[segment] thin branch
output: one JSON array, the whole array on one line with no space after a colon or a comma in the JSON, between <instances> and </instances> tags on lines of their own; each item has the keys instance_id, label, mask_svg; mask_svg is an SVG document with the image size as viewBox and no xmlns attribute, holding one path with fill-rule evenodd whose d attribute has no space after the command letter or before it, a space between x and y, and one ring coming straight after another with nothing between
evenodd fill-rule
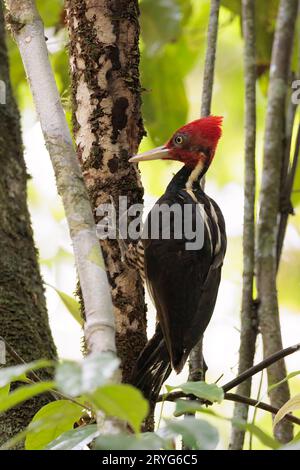
<instances>
[{"instance_id":1,"label":"thin branch","mask_svg":"<svg viewBox=\"0 0 300 470\"><path fill-rule=\"evenodd\" d=\"M229 391L254 375L287 356L295 353L300 350L300 343L289 347L277 352L269 357L260 362L256 365L248 369L231 381L227 383L221 387L225 393ZM168 397L175 397L170 401L175 401L173 400L179 398L182 396L190 396L181 393L183 392L174 392L171 394L164 394L160 395L157 401L162 401Z\"/></svg>"},{"instance_id":2,"label":"thin branch","mask_svg":"<svg viewBox=\"0 0 300 470\"><path fill-rule=\"evenodd\" d=\"M283 193L283 197L281 203L281 211L278 231L277 242L277 269L278 269L280 262L283 246L289 215L293 213L293 208L291 202L291 197L298 163L299 159L300 145L300 124L298 127L297 136L294 154L292 164L287 176L286 183Z\"/></svg>"},{"instance_id":3,"label":"thin branch","mask_svg":"<svg viewBox=\"0 0 300 470\"><path fill-rule=\"evenodd\" d=\"M213 89L214 77L217 43L218 30L219 24L219 20L220 0L211 0L210 12L208 29L207 38L207 43L205 63L204 71L203 84L202 94L201 115L203 117L210 115Z\"/></svg>"},{"instance_id":4,"label":"thin branch","mask_svg":"<svg viewBox=\"0 0 300 470\"><path fill-rule=\"evenodd\" d=\"M279 408L274 407L266 403L253 399L236 394L232 393L224 393L224 399L228 401L232 401L249 405L269 412L275 415L279 410ZM205 400L200 399L196 396L192 394L186 394L183 392L175 392L159 396L158 401L163 401L174 402L179 399L186 398L190 399L197 402L202 405L211 405L211 403ZM287 420L296 424L300 425L300 419L288 413L285 417Z\"/></svg>"},{"instance_id":5,"label":"thin branch","mask_svg":"<svg viewBox=\"0 0 300 470\"><path fill-rule=\"evenodd\" d=\"M244 42L245 108L245 156L244 179L244 212L243 235L243 281L241 315L241 326L238 374L240 374L253 365L254 359L257 334L257 305L254 301L253 294L255 258L255 200L256 178L256 94L256 45L255 22L255 2L251 0L242 0L242 22ZM242 450L244 441L245 431L233 425L230 446L231 450ZM248 405L239 403L234 407L234 417L239 421L248 421ZM250 378L239 385L238 393L244 396L251 397L251 380Z\"/></svg>"},{"instance_id":6,"label":"thin branch","mask_svg":"<svg viewBox=\"0 0 300 470\"><path fill-rule=\"evenodd\" d=\"M239 394L228 393L228 391L254 375L287 356L292 354L300 350L300 343L277 352L241 374L233 380L224 385L222 388L224 392L224 399L251 406L254 406L263 410L276 414L279 410L279 408L251 398L243 396ZM186 398L197 401L202 404L211 405L212 403L206 400L200 399L192 394L187 394L181 391L165 394L161 394L158 398L157 402L168 401L173 402L181 398ZM288 414L285 418L289 421L300 425L300 419Z\"/></svg>"},{"instance_id":7,"label":"thin branch","mask_svg":"<svg viewBox=\"0 0 300 470\"><path fill-rule=\"evenodd\" d=\"M253 407L258 408L271 413L275 415L279 410L279 409L268 404L263 402L236 394L230 393L225 393L224 398L226 400L235 402L239 403L243 403ZM300 425L300 419L290 414L286 414L288 415L285 415L285 419L289 421L298 425Z\"/></svg>"},{"instance_id":8,"label":"thin branch","mask_svg":"<svg viewBox=\"0 0 300 470\"><path fill-rule=\"evenodd\" d=\"M61 102L49 60L45 39L44 27L33 0L7 0L8 16L10 26L19 49L32 93L46 143L54 170L59 194L61 195L72 240L76 264L84 299L86 319L84 328L87 345L90 352L116 351L115 340L115 326L109 286L106 274L104 262L97 237L93 215L77 157L73 147L73 143ZM113 423L109 432L114 428Z\"/></svg>"},{"instance_id":9,"label":"thin branch","mask_svg":"<svg viewBox=\"0 0 300 470\"><path fill-rule=\"evenodd\" d=\"M279 361L285 357L294 353L300 350L300 343L281 350L273 354L267 358L263 360L256 365L248 369L236 377L236 378L222 386L224 392L227 392L240 384L264 369L265 369Z\"/></svg>"}]
</instances>

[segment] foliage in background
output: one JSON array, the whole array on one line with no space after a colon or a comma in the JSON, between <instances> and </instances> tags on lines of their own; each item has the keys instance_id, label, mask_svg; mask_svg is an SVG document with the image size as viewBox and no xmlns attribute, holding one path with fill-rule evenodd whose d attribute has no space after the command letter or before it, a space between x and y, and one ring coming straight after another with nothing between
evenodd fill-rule
<instances>
[{"instance_id":1,"label":"foliage in background","mask_svg":"<svg viewBox=\"0 0 300 470\"><path fill-rule=\"evenodd\" d=\"M176 449L176 442L179 436L190 449L209 450L215 449L219 441L218 429L203 418L186 416L182 419L164 418L164 424L155 431L141 434L141 426L149 410L148 404L139 390L130 385L113 383L112 378L119 365L119 360L109 353L91 355L81 362L67 361L56 363L42 360L26 364L0 369L0 390L1 398L0 413L24 401L41 393L51 393L55 401L47 404L37 412L26 430L20 433L4 445L2 449L9 449L25 438L26 450L76 450L85 449L89 445L98 450L131 449ZM220 403L224 398L223 390L216 385L203 382L188 382L177 387L169 387L169 391L178 389L186 393L192 393L198 398L209 401L212 406L214 402ZM125 423L132 432L110 436L102 435L95 422L95 414L101 411L104 416L114 417ZM218 420L227 420L229 419L199 403L188 400L179 399L175 401L174 417L179 417L187 412L195 412L204 416L212 416ZM279 448L279 443L269 435L256 426L235 421L235 424L249 430L267 447L273 449ZM55 379L50 382L40 381L38 377L39 369L55 365ZM285 406L288 410L300 408L299 396L294 398L293 402ZM10 384L16 381L25 383L16 390L10 392ZM287 410L282 408L277 420L282 419ZM298 446L298 439L293 443Z\"/></svg>"},{"instance_id":2,"label":"foliage in background","mask_svg":"<svg viewBox=\"0 0 300 470\"><path fill-rule=\"evenodd\" d=\"M190 119L198 118L200 112L201 78L206 31L209 8L209 0L141 0L141 69L143 92L143 113L148 134L142 145L144 149L163 143L175 129ZM241 186L243 171L243 91L242 42L240 22L241 0L222 0L219 40L213 113L224 115L224 136L208 179L221 189L233 183ZM47 28L48 43L52 65L67 114L70 91L68 68L67 43L64 27L63 0L37 0L37 5ZM258 103L258 142L262 140L268 73L278 0L256 0L258 49L257 65L259 76ZM298 245L292 243L287 246L280 268L279 279L279 294L280 306L299 313L300 301L298 294L300 283L300 251ZM10 54L12 82L21 108L24 112L32 106L21 62L15 44L8 38ZM143 180L147 192L154 195L160 195L171 175L172 170L177 168L174 164L158 162L143 168ZM240 253L236 248L240 242L240 236L231 240L233 248L229 247L230 271L226 268L228 277L236 282L241 264ZM300 197L300 170L299 165L293 195L293 203L299 207ZM54 257L43 262L56 267L60 261L65 262L65 253L61 250ZM76 318L76 304L59 290L58 294ZM300 215L296 208L296 216L290 221L290 229L299 236ZM271 430L271 420L265 415L259 423L263 429ZM299 393L299 383L295 378L293 394ZM151 439L147 435L140 438L144 446ZM257 168L260 172L261 143L258 147L259 163ZM128 436L128 447L137 443ZM34 194L32 182L30 194L39 200L39 195ZM55 223L61 220L61 214L55 214ZM88 436L95 436L95 431L91 427ZM64 431L71 430L68 419ZM106 443L98 441L99 449ZM155 445L161 445L160 435ZM83 431L83 441L88 438ZM6 393L7 387L1 391ZM159 179L158 172L163 176Z\"/></svg>"}]
</instances>

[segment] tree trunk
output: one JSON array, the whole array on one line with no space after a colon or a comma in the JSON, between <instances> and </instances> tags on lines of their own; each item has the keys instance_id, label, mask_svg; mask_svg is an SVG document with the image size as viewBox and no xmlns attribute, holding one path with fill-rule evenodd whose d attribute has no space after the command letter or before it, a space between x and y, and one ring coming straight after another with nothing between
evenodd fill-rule
<instances>
[{"instance_id":1,"label":"tree trunk","mask_svg":"<svg viewBox=\"0 0 300 470\"><path fill-rule=\"evenodd\" d=\"M260 208L258 228L257 257L256 267L257 275L257 286L260 303L259 308L259 323L263 337L264 355L266 357L282 349L282 343L277 292L276 282L277 266L277 255L278 219L282 164L284 152L285 118L286 101L291 58L298 4L298 0L281 0L280 2L272 53L265 134L263 172L260 199ZM286 382L274 389L269 393L272 406L280 407L290 398L288 383ZM286 374L285 362L281 360L268 368L268 380L269 386L285 378ZM282 422L275 428L275 436L282 442L287 442L292 439L293 433L291 424Z\"/></svg>"},{"instance_id":2,"label":"tree trunk","mask_svg":"<svg viewBox=\"0 0 300 470\"><path fill-rule=\"evenodd\" d=\"M139 56L138 43L139 36L138 7L138 0L66 0L66 6L68 27L70 38L70 59L72 78L73 110L73 124L78 156L83 172L97 222L96 209L101 204L110 203L112 197L117 209L119 196L128 196L128 206L142 202L143 192L139 175L132 164L128 164L129 157L136 152L140 141L144 133L140 110ZM144 289L138 272L127 268L122 262L117 241L105 241L101 243L103 250L112 293L116 323L116 334L117 348L121 363L123 381L128 382L137 357L146 342L146 309L144 301Z\"/></svg>"},{"instance_id":3,"label":"tree trunk","mask_svg":"<svg viewBox=\"0 0 300 470\"><path fill-rule=\"evenodd\" d=\"M12 92L9 79L9 67L5 42L5 33L2 3L0 3L0 79L5 83L6 93L6 104L0 104L0 164L1 168L0 181L0 212L1 216L0 243L0 335L15 352L26 362L41 358L56 359L56 352L49 326L42 280L40 274L26 199L26 185L28 177L24 163L19 114ZM49 396L44 395L32 399L2 415L0 419L0 444L2 444L14 435L26 427L35 413L49 400ZM7 352L6 358L8 366L14 364L18 361ZM46 372L39 372L44 379L49 378Z\"/></svg>"}]
</instances>

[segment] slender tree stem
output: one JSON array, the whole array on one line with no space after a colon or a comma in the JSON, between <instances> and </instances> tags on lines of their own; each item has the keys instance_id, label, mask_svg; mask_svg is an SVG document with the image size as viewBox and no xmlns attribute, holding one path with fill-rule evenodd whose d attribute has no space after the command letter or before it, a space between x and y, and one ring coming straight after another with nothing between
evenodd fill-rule
<instances>
[{"instance_id":1,"label":"slender tree stem","mask_svg":"<svg viewBox=\"0 0 300 470\"><path fill-rule=\"evenodd\" d=\"M286 99L290 73L290 64L294 38L295 25L297 16L298 0L281 0L279 6L270 69L270 75L264 144L264 154L262 182L260 196L260 208L258 228L256 268L257 278L257 289L260 302L258 312L260 329L263 337L264 357L269 356L275 352L282 349L282 343L276 281L277 267L277 243L278 227L277 223L284 147ZM287 381L277 388L270 391L271 406L280 407L289 399L289 387ZM278 382L286 376L286 369L284 361L278 361L268 368L268 381L270 385ZM292 427L285 422L281 422L275 429L276 438L281 442L285 443L292 439Z\"/></svg>"},{"instance_id":2,"label":"slender tree stem","mask_svg":"<svg viewBox=\"0 0 300 470\"><path fill-rule=\"evenodd\" d=\"M256 177L255 153L256 141L256 46L255 23L255 0L242 0L242 21L244 41L244 63L245 85L245 158L244 181L244 212L243 235L243 282L241 316L241 328L239 358L239 375L253 365L257 333L257 305L254 301L253 297L255 254L255 199ZM242 450L244 441L245 431L233 425L231 439L230 448L234 450ZM237 403L234 409L234 416L237 420L247 422L248 414L248 407L245 403ZM238 393L244 396L250 397L251 391L251 377L250 379L241 382L238 388Z\"/></svg>"},{"instance_id":3,"label":"slender tree stem","mask_svg":"<svg viewBox=\"0 0 300 470\"><path fill-rule=\"evenodd\" d=\"M294 353L300 350L300 343L293 346L286 348L275 353L260 362L256 365L248 369L236 377L236 378L222 386L225 393L232 389L259 372L277 362L281 360L285 357Z\"/></svg>"},{"instance_id":4,"label":"slender tree stem","mask_svg":"<svg viewBox=\"0 0 300 470\"><path fill-rule=\"evenodd\" d=\"M206 55L205 62L203 82L202 96L201 111L201 116L204 117L210 115L214 80L215 63L216 59L217 41L219 24L219 20L220 0L211 0L210 12L207 39Z\"/></svg>"}]
</instances>

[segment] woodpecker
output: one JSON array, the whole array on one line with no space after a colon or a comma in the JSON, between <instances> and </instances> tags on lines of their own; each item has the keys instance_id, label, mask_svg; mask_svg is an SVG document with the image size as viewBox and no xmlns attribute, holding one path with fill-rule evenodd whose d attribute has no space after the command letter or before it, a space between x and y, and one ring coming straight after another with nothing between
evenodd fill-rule
<instances>
[{"instance_id":1,"label":"woodpecker","mask_svg":"<svg viewBox=\"0 0 300 470\"><path fill-rule=\"evenodd\" d=\"M221 271L226 250L226 237L224 217L216 202L205 193L201 186L201 180L208 169L214 157L217 145L222 133L222 117L209 116L194 121L178 129L165 145L132 157L129 161L133 163L157 159L168 160L176 160L183 163L183 167L174 175L165 192L150 212L145 223L143 236L138 245L135 265L139 267L147 285L151 297L157 311L157 321L155 334L140 354L133 372L132 383L139 388L150 402L155 403L157 399L162 385L173 369L180 373L192 349L202 337L213 313L216 301L221 275ZM170 208L169 228L170 236L164 238L165 230L163 216L153 217L162 207ZM176 228L176 212L170 212L173 206L179 207L184 215L187 212L189 216L183 217L179 224L180 232L178 237L178 223ZM187 222L196 241L198 235L202 242L198 247L185 235ZM158 221L158 236L150 238L154 220ZM185 211L189 205L190 210Z\"/></svg>"}]
</instances>

